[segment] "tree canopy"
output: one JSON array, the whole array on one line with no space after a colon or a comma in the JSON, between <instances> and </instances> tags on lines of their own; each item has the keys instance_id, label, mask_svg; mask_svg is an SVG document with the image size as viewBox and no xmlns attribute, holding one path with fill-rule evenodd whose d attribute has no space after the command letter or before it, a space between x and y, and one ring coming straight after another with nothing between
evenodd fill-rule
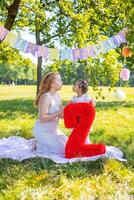
<instances>
[{"instance_id":1,"label":"tree canopy","mask_svg":"<svg viewBox=\"0 0 134 200\"><path fill-rule=\"evenodd\" d=\"M57 43L63 48L85 47L98 41L108 37L112 36L121 30L125 27L127 27L129 31L127 35L128 46L133 50L133 41L134 37L133 30L133 0L77 0L79 1L71 0L27 0L8 0L2 0L0 6L0 23L6 25L9 14L9 7L16 1L16 4L19 5L19 11L16 16L15 20L13 24L12 29L18 31L28 29L31 33L35 35L36 39L36 43L41 45L45 44L49 47L56 47ZM112 85L116 84L117 77L115 82L112 77L116 74L116 78L124 58L121 55L121 48L117 48L115 53L112 49L112 51L105 55L100 56L106 60L102 63L105 65L105 71L103 79L109 79L110 84ZM93 79L92 83L94 85L98 84L97 78L98 70L102 70L101 65L100 58L93 59L89 58L88 60L83 62L79 61L79 66L84 65L85 71L89 72L85 74L91 75L91 70L95 69L93 74L92 72ZM41 71L42 61L40 57L38 60L37 75L38 73L37 79L41 79ZM133 71L133 57L126 59L126 66ZM111 62L112 58L116 59L116 62ZM62 63L61 62L56 62L52 65L58 65L55 63ZM108 75L109 71L113 75L111 76ZM65 65L66 61L61 65L61 66ZM100 82L104 82L101 79ZM17 12L18 7L16 7ZM16 13L14 11L14 16ZM92 67L94 64L94 68ZM116 66L120 66L119 68Z\"/></svg>"}]
</instances>

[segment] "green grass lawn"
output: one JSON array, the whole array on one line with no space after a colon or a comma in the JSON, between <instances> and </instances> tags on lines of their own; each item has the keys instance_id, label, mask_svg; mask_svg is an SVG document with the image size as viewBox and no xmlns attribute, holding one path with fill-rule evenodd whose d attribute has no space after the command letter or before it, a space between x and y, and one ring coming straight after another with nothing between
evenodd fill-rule
<instances>
[{"instance_id":1,"label":"green grass lawn","mask_svg":"<svg viewBox=\"0 0 134 200\"><path fill-rule=\"evenodd\" d=\"M27 160L20 163L9 159L0 159L0 200L15 200L13 199L22 200L70 200L128 200L134 198L134 175L133 171L134 157L134 142L133 138L134 132L134 88L123 88L127 96L126 100L122 102L118 100L113 96L113 91L109 92L108 88L104 88L103 94L106 97L104 101L100 98L96 100L96 108L97 112L93 127L93 131L90 136L93 143L97 143L102 142L108 145L112 145L120 148L123 152L128 161L127 163L122 163L118 161L114 160L101 159L94 162L81 162L72 164L58 165L47 159L37 158ZM0 138L7 137L15 135L30 138L32 137L32 128L37 117L37 110L33 105L36 92L36 86L0 86ZM64 106L73 94L70 86L64 86L60 92L62 97ZM60 129L69 135L70 130L67 130L64 126L63 119L60 122ZM95 98L96 95L91 88L89 88L91 96Z\"/></svg>"}]
</instances>

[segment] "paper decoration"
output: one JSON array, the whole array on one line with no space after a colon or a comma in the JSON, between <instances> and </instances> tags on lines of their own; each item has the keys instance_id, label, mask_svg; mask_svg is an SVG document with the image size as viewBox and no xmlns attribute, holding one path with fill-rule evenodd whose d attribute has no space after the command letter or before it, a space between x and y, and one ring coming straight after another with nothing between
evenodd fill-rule
<instances>
[{"instance_id":1,"label":"paper decoration","mask_svg":"<svg viewBox=\"0 0 134 200\"><path fill-rule=\"evenodd\" d=\"M60 52L60 57L62 60L69 59L67 60L72 60L72 50L70 49L62 49Z\"/></svg>"},{"instance_id":2,"label":"paper decoration","mask_svg":"<svg viewBox=\"0 0 134 200\"><path fill-rule=\"evenodd\" d=\"M46 59L48 56L48 48L47 47L39 46L38 45L37 56L37 57L41 57Z\"/></svg>"},{"instance_id":3,"label":"paper decoration","mask_svg":"<svg viewBox=\"0 0 134 200\"><path fill-rule=\"evenodd\" d=\"M111 48L111 47L107 40L103 40L105 41L102 41L106 52L107 52L112 49Z\"/></svg>"},{"instance_id":4,"label":"paper decoration","mask_svg":"<svg viewBox=\"0 0 134 200\"><path fill-rule=\"evenodd\" d=\"M75 49L72 49L72 56L74 61L80 59L87 59L89 55L88 53L88 49L86 48L79 48Z\"/></svg>"},{"instance_id":5,"label":"paper decoration","mask_svg":"<svg viewBox=\"0 0 134 200\"><path fill-rule=\"evenodd\" d=\"M113 40L112 36L111 39L110 37L107 41L109 45L110 43L111 49L113 49L117 47Z\"/></svg>"},{"instance_id":6,"label":"paper decoration","mask_svg":"<svg viewBox=\"0 0 134 200\"><path fill-rule=\"evenodd\" d=\"M122 32L119 32L117 35L112 37L114 42L115 42L115 44L119 47L121 43L126 43L126 40Z\"/></svg>"},{"instance_id":7,"label":"paper decoration","mask_svg":"<svg viewBox=\"0 0 134 200\"><path fill-rule=\"evenodd\" d=\"M132 51L128 48L130 47L125 46L127 47L123 47L122 52L123 57L127 58L125 57L131 57L132 55Z\"/></svg>"},{"instance_id":8,"label":"paper decoration","mask_svg":"<svg viewBox=\"0 0 134 200\"><path fill-rule=\"evenodd\" d=\"M18 37L14 46L14 48L16 48L22 51L23 52L25 52L26 46L27 48L28 42L27 41L23 39Z\"/></svg>"},{"instance_id":9,"label":"paper decoration","mask_svg":"<svg viewBox=\"0 0 134 200\"><path fill-rule=\"evenodd\" d=\"M89 57L95 57L95 52L93 48L93 46L88 46L90 47L87 47Z\"/></svg>"},{"instance_id":10,"label":"paper decoration","mask_svg":"<svg viewBox=\"0 0 134 200\"><path fill-rule=\"evenodd\" d=\"M129 80L130 76L130 70L126 68L123 68L120 73L120 78L124 81L125 81Z\"/></svg>"},{"instance_id":11,"label":"paper decoration","mask_svg":"<svg viewBox=\"0 0 134 200\"><path fill-rule=\"evenodd\" d=\"M14 47L15 42L16 44L17 36L11 32L8 32L5 38L4 37L4 42L6 42L12 47Z\"/></svg>"},{"instance_id":12,"label":"paper decoration","mask_svg":"<svg viewBox=\"0 0 134 200\"><path fill-rule=\"evenodd\" d=\"M124 34L122 33L124 32L119 32L118 34L121 38L122 39L122 43L126 43L127 42Z\"/></svg>"},{"instance_id":13,"label":"paper decoration","mask_svg":"<svg viewBox=\"0 0 134 200\"><path fill-rule=\"evenodd\" d=\"M2 41L9 31L3 27L0 27L0 40Z\"/></svg>"},{"instance_id":14,"label":"paper decoration","mask_svg":"<svg viewBox=\"0 0 134 200\"><path fill-rule=\"evenodd\" d=\"M54 59L59 60L60 53L59 49L53 48L48 48L48 59L51 60L56 60Z\"/></svg>"},{"instance_id":15,"label":"paper decoration","mask_svg":"<svg viewBox=\"0 0 134 200\"><path fill-rule=\"evenodd\" d=\"M108 40L101 41L96 44L88 46L89 47L82 48L68 49L64 49L48 48L44 46L37 45L27 41L19 37L16 37L13 33L8 31L8 30L3 27L0 27L0 38L1 42L3 40L9 43L9 45L22 51L23 52L27 53L31 53L34 56L41 57L45 59L54 60L54 59L59 60L60 57L62 60L67 59L77 61L75 60L82 59L80 60L86 59L89 57L95 57L99 55L101 53L105 53L114 48L119 47L121 43L126 43L125 34L123 31L120 32L114 36L110 38L108 38ZM4 39L5 35L7 37ZM125 55L123 51L123 55L127 56ZM128 51L127 54L128 56ZM130 51L129 54L130 56Z\"/></svg>"},{"instance_id":16,"label":"paper decoration","mask_svg":"<svg viewBox=\"0 0 134 200\"><path fill-rule=\"evenodd\" d=\"M35 56L37 51L38 51L38 48L39 46L30 42L28 42L28 44L25 50L25 53L30 53L34 56Z\"/></svg>"},{"instance_id":17,"label":"paper decoration","mask_svg":"<svg viewBox=\"0 0 134 200\"><path fill-rule=\"evenodd\" d=\"M106 51L104 47L103 41L102 41L97 44L93 46L93 48L95 52L95 54L96 56L101 53L106 53Z\"/></svg>"}]
</instances>

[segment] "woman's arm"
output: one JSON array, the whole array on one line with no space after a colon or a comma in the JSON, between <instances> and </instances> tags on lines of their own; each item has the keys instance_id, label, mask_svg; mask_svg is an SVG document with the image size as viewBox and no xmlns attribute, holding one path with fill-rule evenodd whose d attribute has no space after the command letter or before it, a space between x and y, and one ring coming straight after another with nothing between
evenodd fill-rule
<instances>
[{"instance_id":1,"label":"woman's arm","mask_svg":"<svg viewBox=\"0 0 134 200\"><path fill-rule=\"evenodd\" d=\"M62 113L62 109L61 109L58 111L54 113L50 114L48 114L49 106L50 108L50 102L51 104L49 97L46 95L42 95L44 96L40 97L39 104L39 119L42 123L44 122L55 121L53 120L57 117L60 117L58 116Z\"/></svg>"}]
</instances>

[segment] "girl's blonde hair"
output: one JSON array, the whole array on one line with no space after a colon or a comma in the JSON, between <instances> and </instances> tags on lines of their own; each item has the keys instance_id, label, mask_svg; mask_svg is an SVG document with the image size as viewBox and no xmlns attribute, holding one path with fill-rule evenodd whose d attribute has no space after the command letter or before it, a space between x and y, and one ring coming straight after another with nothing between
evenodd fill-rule
<instances>
[{"instance_id":1,"label":"girl's blonde hair","mask_svg":"<svg viewBox=\"0 0 134 200\"><path fill-rule=\"evenodd\" d=\"M57 72L50 72L48 73L42 78L39 89L39 92L37 96L35 101L35 105L38 105L39 101L39 100L42 95L43 94L47 92L51 89L51 87L53 80L55 77L55 75L59 75L59 73Z\"/></svg>"}]
</instances>

